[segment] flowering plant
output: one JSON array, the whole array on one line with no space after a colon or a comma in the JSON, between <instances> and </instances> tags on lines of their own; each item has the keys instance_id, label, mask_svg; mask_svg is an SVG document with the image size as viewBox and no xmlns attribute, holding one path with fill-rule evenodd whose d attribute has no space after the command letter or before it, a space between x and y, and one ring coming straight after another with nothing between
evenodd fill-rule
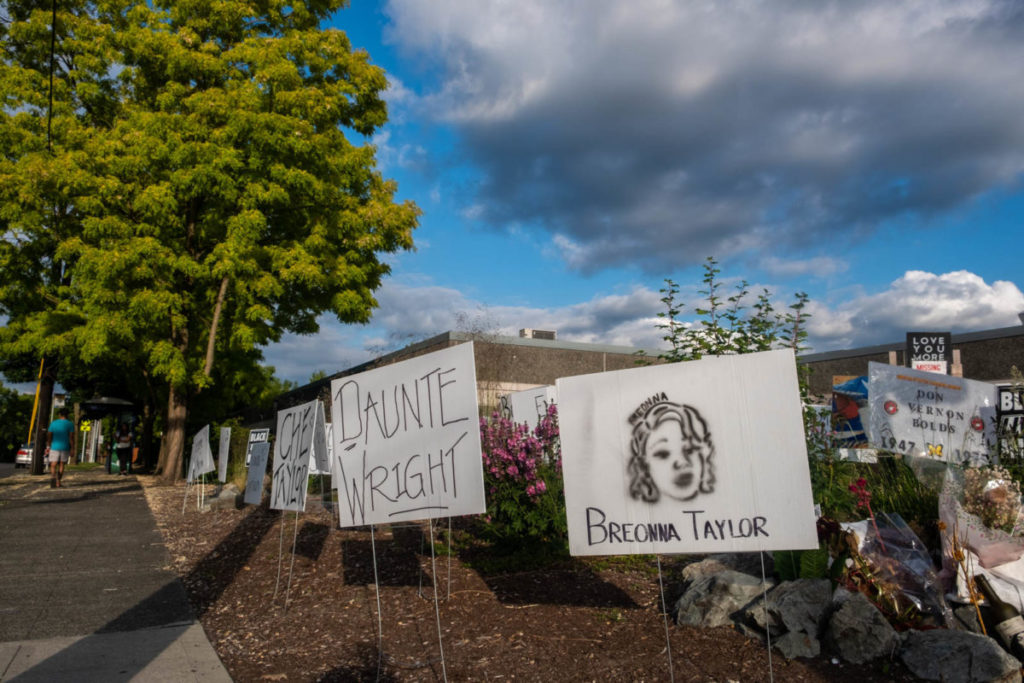
<instances>
[{"instance_id":1,"label":"flowering plant","mask_svg":"<svg viewBox=\"0 0 1024 683\"><path fill-rule=\"evenodd\" d=\"M481 418L480 423L484 473L488 496L487 500L486 529L497 538L505 540L526 537L545 540L561 540L566 533L557 409L552 403L533 431L524 423L516 423L495 413L489 418Z\"/></svg>"},{"instance_id":2,"label":"flowering plant","mask_svg":"<svg viewBox=\"0 0 1024 683\"><path fill-rule=\"evenodd\" d=\"M1019 483L1013 480L1008 471L998 465L989 467L967 468L964 472L964 490L963 494L965 510L978 516L987 527L1013 533L1017 530L1019 516L1021 511L1022 497Z\"/></svg>"},{"instance_id":3,"label":"flowering plant","mask_svg":"<svg viewBox=\"0 0 1024 683\"><path fill-rule=\"evenodd\" d=\"M854 493L857 499L857 507L865 509L868 513L877 538L882 551L885 552L885 546L878 528L876 519L870 503L872 494L868 488L866 479L862 477L849 485L849 490Z\"/></svg>"}]
</instances>

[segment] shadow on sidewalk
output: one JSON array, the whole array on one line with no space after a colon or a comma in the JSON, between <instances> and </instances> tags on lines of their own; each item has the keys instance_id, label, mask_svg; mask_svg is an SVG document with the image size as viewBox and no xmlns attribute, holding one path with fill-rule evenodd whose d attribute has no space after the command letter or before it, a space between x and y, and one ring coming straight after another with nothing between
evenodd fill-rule
<instances>
[{"instance_id":1,"label":"shadow on sidewalk","mask_svg":"<svg viewBox=\"0 0 1024 683\"><path fill-rule=\"evenodd\" d=\"M94 632L35 665L12 680L25 681L51 681L75 672L79 662L96 662L97 635L122 634L125 643L131 642L132 653L110 652L108 667L91 678L84 670L85 678L74 675L75 680L130 680L158 657L181 637L183 625L192 624L210 608L235 579L263 538L274 525L281 514L261 506L250 511L229 534L225 539L206 555L184 580L190 585L203 587L201 591L193 593L191 604L183 582L176 577L135 605L108 622ZM76 502L106 494L134 489L141 491L135 481L126 487L123 482L115 482L121 486L70 498L25 501L25 505ZM183 671L172 677L194 678L189 673ZM115 646L118 641L116 637L111 640ZM7 680L0 671L0 679Z\"/></svg>"}]
</instances>

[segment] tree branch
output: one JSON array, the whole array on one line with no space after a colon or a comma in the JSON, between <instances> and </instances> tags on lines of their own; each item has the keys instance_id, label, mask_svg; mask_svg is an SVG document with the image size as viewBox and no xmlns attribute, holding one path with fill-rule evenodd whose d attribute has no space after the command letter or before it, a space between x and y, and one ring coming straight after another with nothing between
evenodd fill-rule
<instances>
[{"instance_id":1,"label":"tree branch","mask_svg":"<svg viewBox=\"0 0 1024 683\"><path fill-rule=\"evenodd\" d=\"M215 305L208 339L204 369L204 374L210 378L214 357L215 343L217 331L224 301L226 295L229 279L225 276L221 282Z\"/></svg>"}]
</instances>

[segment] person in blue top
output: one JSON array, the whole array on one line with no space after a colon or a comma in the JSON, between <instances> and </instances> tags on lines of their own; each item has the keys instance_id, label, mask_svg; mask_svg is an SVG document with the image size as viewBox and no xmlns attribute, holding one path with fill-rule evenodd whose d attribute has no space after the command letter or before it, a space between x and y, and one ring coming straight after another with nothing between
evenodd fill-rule
<instances>
[{"instance_id":1,"label":"person in blue top","mask_svg":"<svg viewBox=\"0 0 1024 683\"><path fill-rule=\"evenodd\" d=\"M48 428L47 454L51 467L51 487L60 487L65 465L69 460L71 452L75 445L75 424L67 418L68 410L62 407L58 412L58 419L52 421Z\"/></svg>"}]
</instances>

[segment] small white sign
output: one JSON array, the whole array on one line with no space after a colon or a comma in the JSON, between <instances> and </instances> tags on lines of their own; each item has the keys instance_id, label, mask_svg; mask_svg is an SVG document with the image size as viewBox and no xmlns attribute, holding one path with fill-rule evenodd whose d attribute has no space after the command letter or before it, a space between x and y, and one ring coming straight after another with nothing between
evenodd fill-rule
<instances>
[{"instance_id":1,"label":"small white sign","mask_svg":"<svg viewBox=\"0 0 1024 683\"><path fill-rule=\"evenodd\" d=\"M273 452L271 495L270 509L297 511L304 511L307 492L311 451L316 429L317 399L279 412Z\"/></svg>"},{"instance_id":2,"label":"small white sign","mask_svg":"<svg viewBox=\"0 0 1024 683\"><path fill-rule=\"evenodd\" d=\"M243 499L244 503L259 505L262 500L263 485L269 453L270 444L265 441L251 444L251 459L249 468L247 472L245 493Z\"/></svg>"},{"instance_id":3,"label":"small white sign","mask_svg":"<svg viewBox=\"0 0 1024 683\"><path fill-rule=\"evenodd\" d=\"M941 374L948 374L947 362L943 360L912 360L911 365L912 369L920 371Z\"/></svg>"},{"instance_id":4,"label":"small white sign","mask_svg":"<svg viewBox=\"0 0 1024 683\"><path fill-rule=\"evenodd\" d=\"M988 462L990 450L996 441L994 427L998 397L998 388L988 383L951 376L942 376L903 367L871 362L869 366L869 394L870 417L868 427L868 437L871 444L879 449L954 463L984 464Z\"/></svg>"},{"instance_id":5,"label":"small white sign","mask_svg":"<svg viewBox=\"0 0 1024 683\"><path fill-rule=\"evenodd\" d=\"M199 477L204 474L212 471L216 468L211 451L209 435L210 429L209 425L205 425L193 438L189 468L187 478L188 483L194 481Z\"/></svg>"},{"instance_id":6,"label":"small white sign","mask_svg":"<svg viewBox=\"0 0 1024 683\"><path fill-rule=\"evenodd\" d=\"M508 396L513 420L517 423L526 423L531 429L535 428L546 414L549 406L556 404L557 391L555 386L543 386L513 393Z\"/></svg>"},{"instance_id":7,"label":"small white sign","mask_svg":"<svg viewBox=\"0 0 1024 683\"><path fill-rule=\"evenodd\" d=\"M339 520L342 527L483 513L485 508L473 345L469 342L402 362L331 381L334 485L339 490Z\"/></svg>"},{"instance_id":8,"label":"small white sign","mask_svg":"<svg viewBox=\"0 0 1024 683\"><path fill-rule=\"evenodd\" d=\"M220 431L220 435L218 455L218 480L222 482L226 481L228 464L230 456L230 443L231 427L222 427Z\"/></svg>"},{"instance_id":9,"label":"small white sign","mask_svg":"<svg viewBox=\"0 0 1024 683\"><path fill-rule=\"evenodd\" d=\"M818 548L794 352L790 350L777 350L558 379L559 416L570 549L573 555L609 555L655 553L697 553Z\"/></svg>"}]
</instances>

